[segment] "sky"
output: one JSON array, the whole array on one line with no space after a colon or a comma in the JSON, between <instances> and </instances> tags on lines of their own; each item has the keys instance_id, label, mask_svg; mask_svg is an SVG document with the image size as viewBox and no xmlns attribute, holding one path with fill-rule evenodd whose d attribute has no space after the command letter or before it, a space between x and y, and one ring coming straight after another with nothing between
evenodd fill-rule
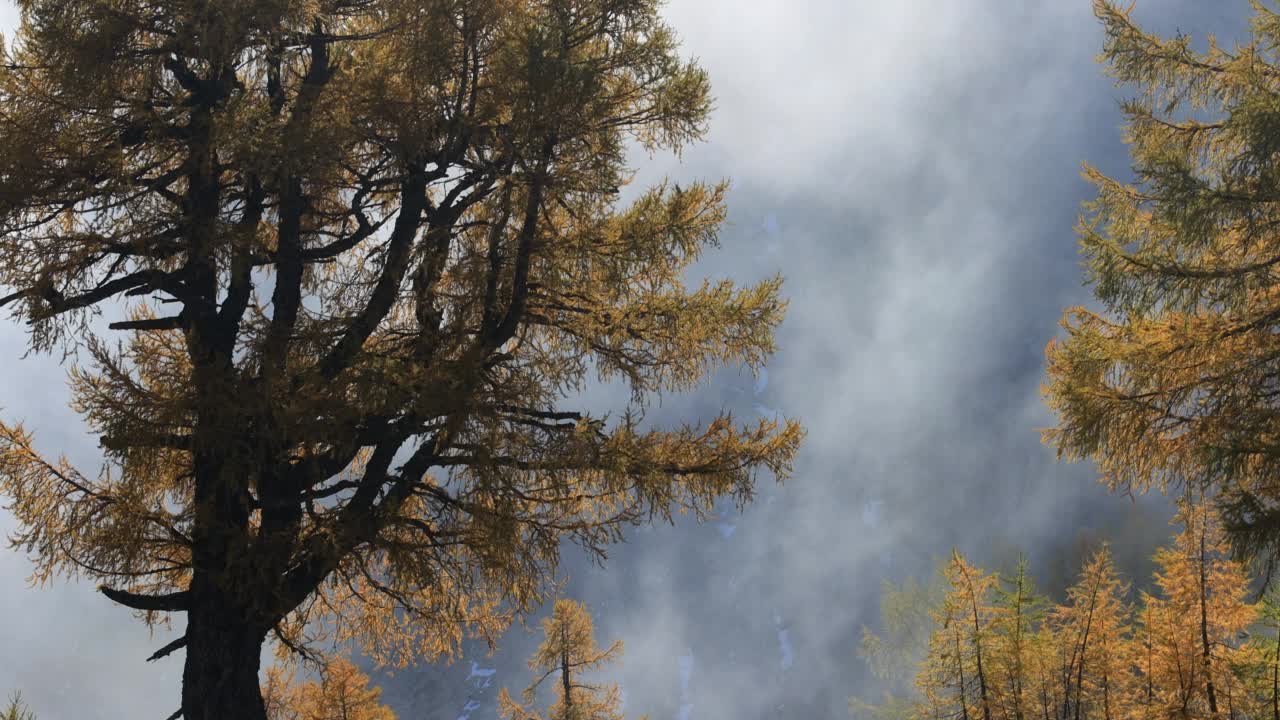
<instances>
[{"instance_id":1,"label":"sky","mask_svg":"<svg viewBox=\"0 0 1280 720\"><path fill-rule=\"evenodd\" d=\"M567 552L568 593L592 607L601 645L620 638L627 648L619 670L629 715L678 720L772 717L846 718L846 697L872 690L856 651L862 624L874 622L880 582L929 573L933 560L956 546L982 564L999 565L1023 550L1050 586L1069 577L1072 553L1096 539L1112 540L1123 567L1140 576L1152 544L1168 536L1162 499L1108 496L1088 465L1057 463L1036 432L1053 421L1040 402L1044 350L1064 306L1086 302L1072 227L1090 188L1079 176L1084 160L1121 177L1128 171L1116 89L1094 61L1103 37L1086 0L670 0L663 13L710 75L717 101L707 140L677 157L634 154L638 187L658 180L731 179L730 222L696 271L748 282L782 272L791 306L777 338L780 350L760 377L728 367L695 393L666 399L649 414L655 425L707 418L724 406L742 417L778 413L801 420L809 432L793 477L780 487L765 478L753 505L701 526L688 522L633 531L600 569ZM165 642L83 584L59 582L42 589L27 586L30 565L20 551L0 549L0 692L19 687L42 718L165 718L177 707L180 654L149 665L143 659ZM537 639L516 627L492 657L476 650L449 667L426 666L385 677L386 697L405 718L490 720L497 687L521 688L529 680L522 661ZM95 444L66 406L65 369L49 356L28 356L20 327L0 323L0 414L25 421L43 448L92 464ZM1247 0L1139 0L1135 17L1153 30L1239 37L1249 12ZM587 407L617 407L626 397L618 388L596 387L581 400ZM0 0L0 25L8 35L15 18L12 6ZM0 531L11 532L13 521L0 510Z\"/></svg>"}]
</instances>

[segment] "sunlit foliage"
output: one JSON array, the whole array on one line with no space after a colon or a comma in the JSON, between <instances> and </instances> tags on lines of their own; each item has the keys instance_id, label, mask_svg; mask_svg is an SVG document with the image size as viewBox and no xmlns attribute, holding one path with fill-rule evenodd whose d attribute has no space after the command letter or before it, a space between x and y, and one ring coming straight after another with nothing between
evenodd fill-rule
<instances>
[{"instance_id":1,"label":"sunlit foliage","mask_svg":"<svg viewBox=\"0 0 1280 720\"><path fill-rule=\"evenodd\" d=\"M504 687L499 693L499 715L506 720L622 720L620 691L617 685L605 686L586 682L582 676L615 660L622 654L623 645L619 640L602 651L596 645L592 618L584 605L573 600L561 599L556 602L552 615L543 621L544 641L529 660L529 667L538 677L522 692L522 702L516 702ZM550 679L555 688L555 698L543 715L532 709L538 687Z\"/></svg>"},{"instance_id":2,"label":"sunlit foliage","mask_svg":"<svg viewBox=\"0 0 1280 720\"><path fill-rule=\"evenodd\" d=\"M1164 720L1171 718L1272 718L1280 708L1280 664L1277 660L1276 610L1266 613L1249 600L1250 578L1245 566L1230 557L1220 521L1209 502L1183 502L1175 521L1183 527L1172 543L1155 554L1157 568L1153 591L1133 597L1128 583L1120 576L1105 545L1088 560L1061 603L1053 604L1036 594L1025 562L1006 577L984 573L956 553L943 571L947 594L933 605L932 618L911 633L930 632L929 650L914 674L917 693L894 699L888 708L851 703L851 713L860 717L888 716L920 720Z\"/></svg>"},{"instance_id":3,"label":"sunlit foliage","mask_svg":"<svg viewBox=\"0 0 1280 720\"><path fill-rule=\"evenodd\" d=\"M703 425L656 430L643 423L643 406L657 393L690 389L719 364L762 365L784 311L779 277L742 289L727 281L685 287L685 272L716 239L725 212L723 183L662 184L621 205L628 147L677 150L703 136L711 98L705 71L679 58L676 38L650 0L20 0L21 25L0 59L0 284L9 289L0 302L29 325L32 348L72 353L74 405L98 437L107 462L95 473L43 455L31 433L15 422L0 425L0 486L18 523L14 541L33 556L37 580L68 574L102 582L105 595L155 621L186 612L186 636L157 654L186 649L182 711L188 719L263 716L257 681L259 647L267 636L301 652L322 642L355 642L382 663L450 655L468 630L490 638L543 599L564 541L575 541L600 557L624 527L686 511L702 516L720 499L749 500L758 470L786 476L803 433L794 421L738 424L727 413ZM562 406L594 376L628 383L634 400L621 413L599 417Z\"/></svg>"},{"instance_id":4,"label":"sunlit foliage","mask_svg":"<svg viewBox=\"0 0 1280 720\"><path fill-rule=\"evenodd\" d=\"M346 658L326 658L318 679L300 683L296 682L294 670L276 665L267 669L265 680L262 685L262 694L268 720L396 720L396 714L380 702L381 689L370 685L370 679Z\"/></svg>"},{"instance_id":5,"label":"sunlit foliage","mask_svg":"<svg viewBox=\"0 0 1280 720\"><path fill-rule=\"evenodd\" d=\"M1118 81L1137 90L1123 105L1134 178L1126 183L1087 166L1084 176L1098 188L1077 229L1088 275L1101 309L1070 308L1062 321L1067 337L1049 344L1047 398L1059 421L1044 437L1063 457L1095 459L1107 484L1122 492L1204 486L1215 488L1234 544L1240 554L1270 560L1280 549L1280 426L1276 423L1280 385L1280 213L1280 69L1280 13L1257 1L1248 42L1229 49L1209 39L1206 50L1197 50L1189 37L1164 38L1145 32L1132 21L1130 10L1105 0L1093 4L1107 34L1102 58Z\"/></svg>"}]
</instances>

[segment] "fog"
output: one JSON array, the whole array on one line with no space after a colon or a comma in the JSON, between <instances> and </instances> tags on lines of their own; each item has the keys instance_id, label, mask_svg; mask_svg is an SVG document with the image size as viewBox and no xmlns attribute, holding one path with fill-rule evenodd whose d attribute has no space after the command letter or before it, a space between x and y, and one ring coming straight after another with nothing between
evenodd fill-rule
<instances>
[{"instance_id":1,"label":"fog","mask_svg":"<svg viewBox=\"0 0 1280 720\"><path fill-rule=\"evenodd\" d=\"M1169 535L1162 498L1120 499L1097 486L1092 467L1057 463L1036 432L1053 421L1040 403L1044 350L1064 306L1087 302L1071 227L1090 187L1078 176L1082 160L1123 176L1129 163L1119 133L1118 91L1094 61L1103 36L1085 0L897 0L751 0L672 0L664 11L691 53L709 70L717 102L708 139L678 158L635 153L639 187L657 180L731 179L730 222L694 274L757 280L781 271L791 303L766 374L725 367L697 393L664 398L647 416L656 425L708 418L725 406L744 419L777 413L802 420L809 432L793 477L781 487L762 477L757 499L741 514L728 506L716 521L633 530L601 569L567 550L568 593L592 607L601 644L621 638L627 650L614 676L624 686L628 716L686 720L780 717L845 718L848 695L875 693L856 651L863 623L874 623L880 583L926 573L954 545L985 566L998 566L1025 550L1050 589L1064 583L1081 548L1102 537L1113 542L1123 568L1141 577L1151 547ZM19 551L2 550L0 565L0 691L20 687L41 718L167 717L177 706L180 654L150 665L142 661L163 642L82 583L28 588L29 564ZM451 667L424 667L385 678L386 696L404 718L488 720L496 717L495 690L528 683L523 659L537 638L515 627L493 657L475 648ZM3 417L25 419L41 446L92 464L95 445L66 406L65 369L48 356L26 356L22 329L6 323L0 330L5 381L0 390ZM1239 36L1249 11L1247 1L1140 0L1136 17L1155 30ZM626 393L598 386L579 405L618 408ZM13 26L13 10L0 4L0 25ZM12 519L0 514L0 530L11 531Z\"/></svg>"}]
</instances>

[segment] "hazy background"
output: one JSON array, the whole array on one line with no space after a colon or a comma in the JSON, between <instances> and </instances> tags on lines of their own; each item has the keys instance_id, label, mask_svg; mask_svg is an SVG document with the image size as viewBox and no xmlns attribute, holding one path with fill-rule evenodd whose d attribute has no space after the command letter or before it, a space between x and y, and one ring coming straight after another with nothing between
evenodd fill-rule
<instances>
[{"instance_id":1,"label":"hazy background","mask_svg":"<svg viewBox=\"0 0 1280 720\"><path fill-rule=\"evenodd\" d=\"M731 221L698 272L750 281L782 271L792 303L766 378L727 368L696 395L668 398L649 415L657 423L707 418L726 405L742 418L777 412L802 419L810 432L793 480L781 487L765 482L755 505L702 526L686 523L633 532L602 571L568 553L569 594L590 603L601 644L622 638L627 648L620 670L629 716L682 720L845 716L847 695L872 692L856 649L862 623L874 622L880 582L923 574L954 545L984 565L997 566L1026 550L1042 583L1054 589L1066 582L1084 546L1110 538L1127 571L1146 574L1145 555L1169 534L1163 500L1112 498L1095 485L1091 467L1056 464L1035 430L1052 422L1039 401L1044 349L1064 305L1085 301L1071 228L1089 188L1078 176L1082 160L1123 176L1129 163L1119 137L1121 95L1093 61L1103 38L1086 0L673 0L664 12L711 75L718 102L708 141L675 158L636 156L640 185L657 179L732 178ZM28 589L29 564L19 552L0 550L0 692L20 687L42 718L164 718L177 707L181 653L152 665L142 660L167 639L153 636L83 583ZM387 697L405 719L490 720L497 687L524 687L523 660L537 638L516 627L491 658L478 649L450 667L423 667L385 679ZM92 465L94 444L65 406L64 371L51 357L26 357L22 330L0 326L0 406L6 419L26 419L42 447ZM1239 37L1249 12L1247 0L1140 0L1136 16L1153 30ZM590 407L617 406L624 394L600 387L583 400ZM15 11L0 0L0 28L13 27ZM0 512L0 532L12 530L12 519Z\"/></svg>"}]
</instances>

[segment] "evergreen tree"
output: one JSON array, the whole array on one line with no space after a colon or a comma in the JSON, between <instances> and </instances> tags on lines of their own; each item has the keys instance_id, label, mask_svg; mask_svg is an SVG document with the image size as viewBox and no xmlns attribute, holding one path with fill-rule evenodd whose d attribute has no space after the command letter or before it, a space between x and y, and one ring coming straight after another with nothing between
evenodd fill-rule
<instances>
[{"instance_id":1,"label":"evergreen tree","mask_svg":"<svg viewBox=\"0 0 1280 720\"><path fill-rule=\"evenodd\" d=\"M1273 588L1263 599L1260 605L1260 619L1250 633L1246 644L1248 648L1247 654L1243 661L1236 663L1236 671L1246 686L1249 707L1241 714L1261 720L1280 720L1280 599Z\"/></svg>"},{"instance_id":2,"label":"evergreen tree","mask_svg":"<svg viewBox=\"0 0 1280 720\"><path fill-rule=\"evenodd\" d=\"M544 640L529 661L530 670L541 674L522 693L523 704L515 702L505 688L499 693L499 713L507 720L622 720L620 691L617 685L602 686L584 681L581 674L597 669L619 657L624 649L620 640L601 652L595 644L592 616L581 603L566 599L556 601L552 616L543 621ZM539 685L555 675L556 698L543 715L531 709Z\"/></svg>"},{"instance_id":3,"label":"evergreen tree","mask_svg":"<svg viewBox=\"0 0 1280 720\"><path fill-rule=\"evenodd\" d=\"M185 652L180 711L187 720L263 719L258 673L264 640L354 642L381 663L404 663L451 654L467 631L490 638L545 598L565 540L599 554L628 526L750 499L759 471L787 476L802 434L799 424L764 420L741 426L726 412L702 427L643 428L643 406L658 392L690 389L722 363L762 366L785 308L777 277L743 289L728 281L686 287L686 270L712 245L725 214L723 184L660 185L621 207L628 143L676 150L704 136L711 99L706 72L680 57L676 37L650 0L20 0L20 26L0 56L0 302L29 326L31 348L79 358L71 378L75 402L106 455L101 473L42 455L32 435L16 423L0 424L0 490L16 520L14 541L33 556L37 580L76 574L96 582L108 598L155 622L180 614L186 635L160 653ZM599 418L566 406L593 376L625 379L634 397L623 413Z\"/></svg>"}]
</instances>

